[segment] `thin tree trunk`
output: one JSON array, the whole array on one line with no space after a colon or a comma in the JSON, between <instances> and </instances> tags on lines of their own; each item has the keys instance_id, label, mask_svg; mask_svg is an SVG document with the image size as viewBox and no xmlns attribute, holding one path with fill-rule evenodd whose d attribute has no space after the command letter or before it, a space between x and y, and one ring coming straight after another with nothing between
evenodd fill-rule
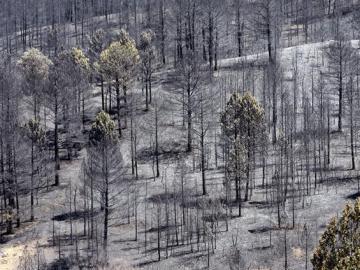
<instances>
[{"instance_id":1,"label":"thin tree trunk","mask_svg":"<svg viewBox=\"0 0 360 270\"><path fill-rule=\"evenodd\" d=\"M118 129L119 137L123 136L122 135L121 127L120 112L120 86L119 79L120 78L116 77L116 98L117 104L116 102L117 110L117 115Z\"/></svg>"}]
</instances>

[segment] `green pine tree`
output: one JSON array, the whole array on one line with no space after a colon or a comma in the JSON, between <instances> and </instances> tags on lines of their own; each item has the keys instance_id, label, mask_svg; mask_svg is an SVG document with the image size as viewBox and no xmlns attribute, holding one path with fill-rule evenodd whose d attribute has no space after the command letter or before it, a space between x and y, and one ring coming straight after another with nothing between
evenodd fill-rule
<instances>
[{"instance_id":1,"label":"green pine tree","mask_svg":"<svg viewBox=\"0 0 360 270\"><path fill-rule=\"evenodd\" d=\"M339 219L333 218L328 225L319 242L319 244L315 251L311 260L315 270L326 270L330 269L337 270L355 270L360 269L360 199L358 199L353 206L348 203L343 211L342 215Z\"/></svg>"},{"instance_id":2,"label":"green pine tree","mask_svg":"<svg viewBox=\"0 0 360 270\"><path fill-rule=\"evenodd\" d=\"M257 145L261 142L264 137L265 132L264 125L264 111L253 96L249 92L242 96L237 93L234 93L227 104L226 108L221 117L221 123L225 141L228 148L228 157L227 166L228 174L233 181L235 181L236 197L239 204L239 216L241 216L241 187L242 185L241 180L245 178L245 201L249 200L249 194L251 165Z\"/></svg>"},{"instance_id":3,"label":"green pine tree","mask_svg":"<svg viewBox=\"0 0 360 270\"><path fill-rule=\"evenodd\" d=\"M115 85L117 105L116 112L117 110L119 136L121 136L120 107L120 87L122 87L124 93L123 98L126 105L127 101L127 88L129 83L134 75L135 69L139 60L139 56L137 48L134 40L130 38L126 32L122 30L119 36L119 41L112 42L107 49L103 50L101 54L100 53L99 70L107 77L109 81L115 81Z\"/></svg>"}]
</instances>

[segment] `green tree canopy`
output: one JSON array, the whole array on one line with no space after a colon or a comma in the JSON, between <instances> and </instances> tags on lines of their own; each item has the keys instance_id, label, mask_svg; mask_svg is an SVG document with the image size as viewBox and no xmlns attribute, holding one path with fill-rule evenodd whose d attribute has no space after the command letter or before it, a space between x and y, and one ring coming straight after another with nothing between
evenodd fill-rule
<instances>
[{"instance_id":1,"label":"green tree canopy","mask_svg":"<svg viewBox=\"0 0 360 270\"><path fill-rule=\"evenodd\" d=\"M61 61L67 66L70 72L74 72L74 69L77 69L79 73L80 72L87 72L90 68L89 59L87 58L82 50L78 48L73 48L70 50L65 50L60 53L58 58ZM76 74L71 73L74 75Z\"/></svg>"},{"instance_id":2,"label":"green tree canopy","mask_svg":"<svg viewBox=\"0 0 360 270\"><path fill-rule=\"evenodd\" d=\"M226 136L230 139L235 141L239 138L247 139L249 137L255 137L263 126L264 114L263 110L256 100L251 94L247 92L244 96L239 95L238 93L234 93L227 104L225 111L221 117L221 122L223 130Z\"/></svg>"},{"instance_id":3,"label":"green tree canopy","mask_svg":"<svg viewBox=\"0 0 360 270\"><path fill-rule=\"evenodd\" d=\"M127 85L130 80L132 75L139 60L139 55L135 43L131 38L127 38L123 37L120 41L116 41L110 44L110 46L101 53L99 62L100 70L107 76L111 79L119 80L120 85Z\"/></svg>"},{"instance_id":4,"label":"green tree canopy","mask_svg":"<svg viewBox=\"0 0 360 270\"><path fill-rule=\"evenodd\" d=\"M328 225L320 240L319 244L314 253L311 261L314 267L314 270L326 270L330 269L337 270L355 270L360 269L360 199L358 199L354 205L349 204L348 203L343 211L342 215L339 219L333 218Z\"/></svg>"},{"instance_id":5,"label":"green tree canopy","mask_svg":"<svg viewBox=\"0 0 360 270\"><path fill-rule=\"evenodd\" d=\"M89 54L92 60L92 61L96 61L99 57L101 53L106 45L107 41L106 37L106 33L103 29L99 29L95 31L94 34L88 37L89 41Z\"/></svg>"},{"instance_id":6,"label":"green tree canopy","mask_svg":"<svg viewBox=\"0 0 360 270\"><path fill-rule=\"evenodd\" d=\"M21 57L17 63L24 75L26 81L31 82L40 82L48 78L49 71L49 67L52 63L50 59L43 54L42 52L35 48L31 48L24 53Z\"/></svg>"},{"instance_id":7,"label":"green tree canopy","mask_svg":"<svg viewBox=\"0 0 360 270\"><path fill-rule=\"evenodd\" d=\"M152 70L153 72L152 61L154 60L155 56L155 49L153 43L154 43L155 33L150 29L147 30L142 32L140 36L139 49L140 50L141 64L142 71L143 71L146 77L151 76Z\"/></svg>"},{"instance_id":8,"label":"green tree canopy","mask_svg":"<svg viewBox=\"0 0 360 270\"><path fill-rule=\"evenodd\" d=\"M34 118L37 119L39 112L39 104L41 101L41 95L43 92L45 82L49 79L49 74L50 66L52 66L52 62L41 52L38 49L32 48L27 50L18 61L17 64L23 76L24 82L24 90L25 94L29 95L33 100L33 104L32 104L34 112Z\"/></svg>"},{"instance_id":9,"label":"green tree canopy","mask_svg":"<svg viewBox=\"0 0 360 270\"><path fill-rule=\"evenodd\" d=\"M100 142L112 142L116 141L116 133L115 124L113 120L111 119L110 115L103 111L101 111L101 112L97 114L95 121L92 126L90 133L90 141L95 144L99 143Z\"/></svg>"},{"instance_id":10,"label":"green tree canopy","mask_svg":"<svg viewBox=\"0 0 360 270\"><path fill-rule=\"evenodd\" d=\"M62 51L58 55L54 60L54 67L52 70L54 73L52 77L53 80L55 75L58 87L65 94L64 96L68 101L73 101L77 100L76 95L78 95L78 91L85 91L88 87L88 74L90 70L90 66L89 59L85 55L81 49L75 48L70 49Z\"/></svg>"},{"instance_id":11,"label":"green tree canopy","mask_svg":"<svg viewBox=\"0 0 360 270\"><path fill-rule=\"evenodd\" d=\"M150 29L147 30L142 32L140 36L139 49L143 51L145 51L151 49L152 49L153 44L155 36L155 33Z\"/></svg>"},{"instance_id":12,"label":"green tree canopy","mask_svg":"<svg viewBox=\"0 0 360 270\"><path fill-rule=\"evenodd\" d=\"M79 66L82 70L87 71L90 69L89 59L87 58L82 50L78 48L73 48L71 51L71 56L73 61L75 65Z\"/></svg>"},{"instance_id":13,"label":"green tree canopy","mask_svg":"<svg viewBox=\"0 0 360 270\"><path fill-rule=\"evenodd\" d=\"M33 119L32 119L28 121L25 126L27 137L34 143L40 143L44 142L45 138L45 132L41 127L39 122Z\"/></svg>"}]
</instances>

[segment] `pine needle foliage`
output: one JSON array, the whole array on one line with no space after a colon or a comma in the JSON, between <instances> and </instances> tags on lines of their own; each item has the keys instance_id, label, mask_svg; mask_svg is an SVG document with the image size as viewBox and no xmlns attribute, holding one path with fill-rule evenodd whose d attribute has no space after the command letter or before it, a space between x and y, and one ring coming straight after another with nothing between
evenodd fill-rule
<instances>
[{"instance_id":1,"label":"pine needle foliage","mask_svg":"<svg viewBox=\"0 0 360 270\"><path fill-rule=\"evenodd\" d=\"M314 267L314 270L326 270L330 269L337 270L353 270L360 269L360 198L353 204L355 205L347 204L339 219L333 218L328 225L319 242L319 244L314 253L311 261Z\"/></svg>"}]
</instances>

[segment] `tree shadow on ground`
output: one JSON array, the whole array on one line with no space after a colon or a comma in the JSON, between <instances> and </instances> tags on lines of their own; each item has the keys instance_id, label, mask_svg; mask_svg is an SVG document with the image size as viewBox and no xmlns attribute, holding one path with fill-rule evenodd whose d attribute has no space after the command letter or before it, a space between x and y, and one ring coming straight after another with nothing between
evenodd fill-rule
<instances>
[{"instance_id":1,"label":"tree shadow on ground","mask_svg":"<svg viewBox=\"0 0 360 270\"><path fill-rule=\"evenodd\" d=\"M253 229L249 229L248 231L252 234L261 234L266 233L271 231L275 231L280 230L276 227L270 226L263 226Z\"/></svg>"},{"instance_id":2,"label":"tree shadow on ground","mask_svg":"<svg viewBox=\"0 0 360 270\"><path fill-rule=\"evenodd\" d=\"M347 196L346 198L348 199L355 200L359 198L360 198L360 191L358 192L357 192Z\"/></svg>"},{"instance_id":3,"label":"tree shadow on ground","mask_svg":"<svg viewBox=\"0 0 360 270\"><path fill-rule=\"evenodd\" d=\"M70 212L54 216L52 219L52 220L57 221L69 221L70 219L74 221L90 217L94 217L98 215L99 213L99 211L95 211L92 213L88 210L84 211L78 211Z\"/></svg>"},{"instance_id":4,"label":"tree shadow on ground","mask_svg":"<svg viewBox=\"0 0 360 270\"><path fill-rule=\"evenodd\" d=\"M69 259L67 258L61 258L53 262L49 265L48 265L47 269L50 270L59 270L57 269L66 270L70 270L71 268L71 264Z\"/></svg>"},{"instance_id":5,"label":"tree shadow on ground","mask_svg":"<svg viewBox=\"0 0 360 270\"><path fill-rule=\"evenodd\" d=\"M177 160L182 157L185 157L189 154L186 150L184 143L180 142L168 141L164 141L166 142L160 142L159 147L159 156L161 159L172 160ZM138 161L141 163L146 163L154 159L155 151L154 147L144 147L137 152Z\"/></svg>"}]
</instances>

